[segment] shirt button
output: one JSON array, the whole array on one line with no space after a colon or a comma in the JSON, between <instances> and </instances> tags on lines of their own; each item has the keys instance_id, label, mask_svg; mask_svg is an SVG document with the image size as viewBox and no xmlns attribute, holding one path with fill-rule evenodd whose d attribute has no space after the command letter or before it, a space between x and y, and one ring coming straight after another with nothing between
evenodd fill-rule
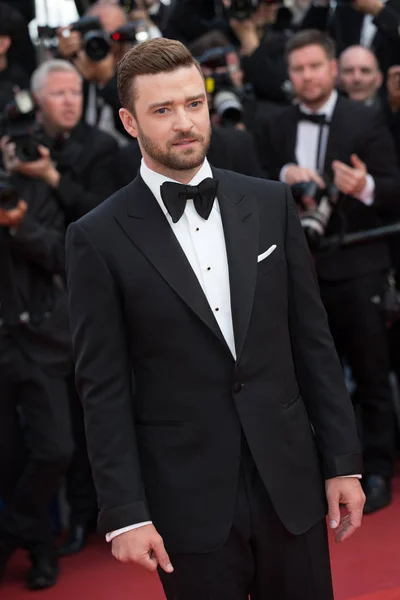
<instances>
[{"instance_id":1,"label":"shirt button","mask_svg":"<svg viewBox=\"0 0 400 600\"><path fill-rule=\"evenodd\" d=\"M199 229L197 226L196 231L196 232L200 230Z\"/></svg>"},{"instance_id":2,"label":"shirt button","mask_svg":"<svg viewBox=\"0 0 400 600\"><path fill-rule=\"evenodd\" d=\"M215 311L218 312L219 310L219 308L215 308Z\"/></svg>"},{"instance_id":3,"label":"shirt button","mask_svg":"<svg viewBox=\"0 0 400 600\"><path fill-rule=\"evenodd\" d=\"M235 382L233 388L235 393L238 393L243 389L244 385L244 384L237 382Z\"/></svg>"},{"instance_id":4,"label":"shirt button","mask_svg":"<svg viewBox=\"0 0 400 600\"><path fill-rule=\"evenodd\" d=\"M210 271L211 269L211 267L207 267L207 271Z\"/></svg>"}]
</instances>

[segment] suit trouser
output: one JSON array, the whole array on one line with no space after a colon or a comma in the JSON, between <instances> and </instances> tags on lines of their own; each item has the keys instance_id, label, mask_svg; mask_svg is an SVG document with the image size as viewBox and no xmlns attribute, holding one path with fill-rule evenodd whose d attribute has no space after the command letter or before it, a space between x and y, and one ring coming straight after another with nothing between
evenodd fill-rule
<instances>
[{"instance_id":1,"label":"suit trouser","mask_svg":"<svg viewBox=\"0 0 400 600\"><path fill-rule=\"evenodd\" d=\"M75 388L75 384L73 374L67 380L68 394L71 422L71 426L74 443L74 451L66 475L66 498L71 511L70 520L71 524L86 524L92 521L96 522L98 509L97 504L97 497L93 481L91 469L88 456L84 420L83 408Z\"/></svg>"},{"instance_id":2,"label":"suit trouser","mask_svg":"<svg viewBox=\"0 0 400 600\"><path fill-rule=\"evenodd\" d=\"M64 379L49 376L38 366L26 359L16 346L11 342L3 353L0 363L0 493L6 506L0 513L0 536L10 537L17 543L30 548L52 546L53 538L51 519L49 513L49 504L66 469L72 453L72 442L70 434L67 391Z\"/></svg>"},{"instance_id":3,"label":"suit trouser","mask_svg":"<svg viewBox=\"0 0 400 600\"><path fill-rule=\"evenodd\" d=\"M320 282L321 296L328 314L329 323L338 353L341 357L347 359L357 386L353 401L359 406L361 414L361 433L364 452L364 465L366 474L379 474L389 479L393 475L395 451L394 444L395 418L393 402L389 380L390 364L388 338L383 318L376 300L383 295L384 273L374 273L361 278L344 282Z\"/></svg>"},{"instance_id":4,"label":"suit trouser","mask_svg":"<svg viewBox=\"0 0 400 600\"><path fill-rule=\"evenodd\" d=\"M289 533L278 518L256 468L247 446L244 442L234 518L228 538L222 547L214 552L203 554L177 554L168 552L175 570L171 575L158 570L168 600L248 600L249 595L252 600L333 600L326 524L324 519L302 535L296 536Z\"/></svg>"}]
</instances>

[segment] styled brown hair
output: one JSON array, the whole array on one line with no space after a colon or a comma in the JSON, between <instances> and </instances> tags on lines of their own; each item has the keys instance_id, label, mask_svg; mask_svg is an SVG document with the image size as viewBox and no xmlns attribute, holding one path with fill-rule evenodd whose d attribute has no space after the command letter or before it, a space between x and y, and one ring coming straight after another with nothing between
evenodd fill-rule
<instances>
[{"instance_id":1,"label":"styled brown hair","mask_svg":"<svg viewBox=\"0 0 400 600\"><path fill-rule=\"evenodd\" d=\"M290 54L295 51L312 45L320 46L325 52L329 60L336 58L336 46L334 40L329 36L327 34L315 29L307 29L298 32L291 37L288 41L285 48L285 55L287 61Z\"/></svg>"},{"instance_id":2,"label":"styled brown hair","mask_svg":"<svg viewBox=\"0 0 400 600\"><path fill-rule=\"evenodd\" d=\"M161 73L169 73L177 70L181 68L189 68L194 65L203 77L200 66L186 47L181 42L164 38L155 38L155 39L144 42L130 49L118 64L117 81L119 98L122 106L131 111L134 115L134 100L136 96L135 88L134 84L137 77L143 75L153 75Z\"/></svg>"}]
</instances>

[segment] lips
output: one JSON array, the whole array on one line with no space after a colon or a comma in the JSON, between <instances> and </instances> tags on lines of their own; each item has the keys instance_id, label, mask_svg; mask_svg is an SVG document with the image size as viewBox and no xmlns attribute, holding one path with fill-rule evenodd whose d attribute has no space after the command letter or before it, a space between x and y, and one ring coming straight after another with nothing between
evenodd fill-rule
<instances>
[{"instance_id":1,"label":"lips","mask_svg":"<svg viewBox=\"0 0 400 600\"><path fill-rule=\"evenodd\" d=\"M190 145L198 141L197 139L188 139L186 140L181 140L174 143L172 144L175 146L185 146Z\"/></svg>"}]
</instances>

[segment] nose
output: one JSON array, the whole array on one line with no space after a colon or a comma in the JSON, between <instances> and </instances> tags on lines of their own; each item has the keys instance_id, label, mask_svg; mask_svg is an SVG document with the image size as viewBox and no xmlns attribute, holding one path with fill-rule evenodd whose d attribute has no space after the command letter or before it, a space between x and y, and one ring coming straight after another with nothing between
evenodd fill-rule
<instances>
[{"instance_id":1,"label":"nose","mask_svg":"<svg viewBox=\"0 0 400 600\"><path fill-rule=\"evenodd\" d=\"M193 128L193 124L192 121L189 116L185 110L181 110L177 111L176 116L174 123L174 130L179 131L184 131L188 132Z\"/></svg>"}]
</instances>

